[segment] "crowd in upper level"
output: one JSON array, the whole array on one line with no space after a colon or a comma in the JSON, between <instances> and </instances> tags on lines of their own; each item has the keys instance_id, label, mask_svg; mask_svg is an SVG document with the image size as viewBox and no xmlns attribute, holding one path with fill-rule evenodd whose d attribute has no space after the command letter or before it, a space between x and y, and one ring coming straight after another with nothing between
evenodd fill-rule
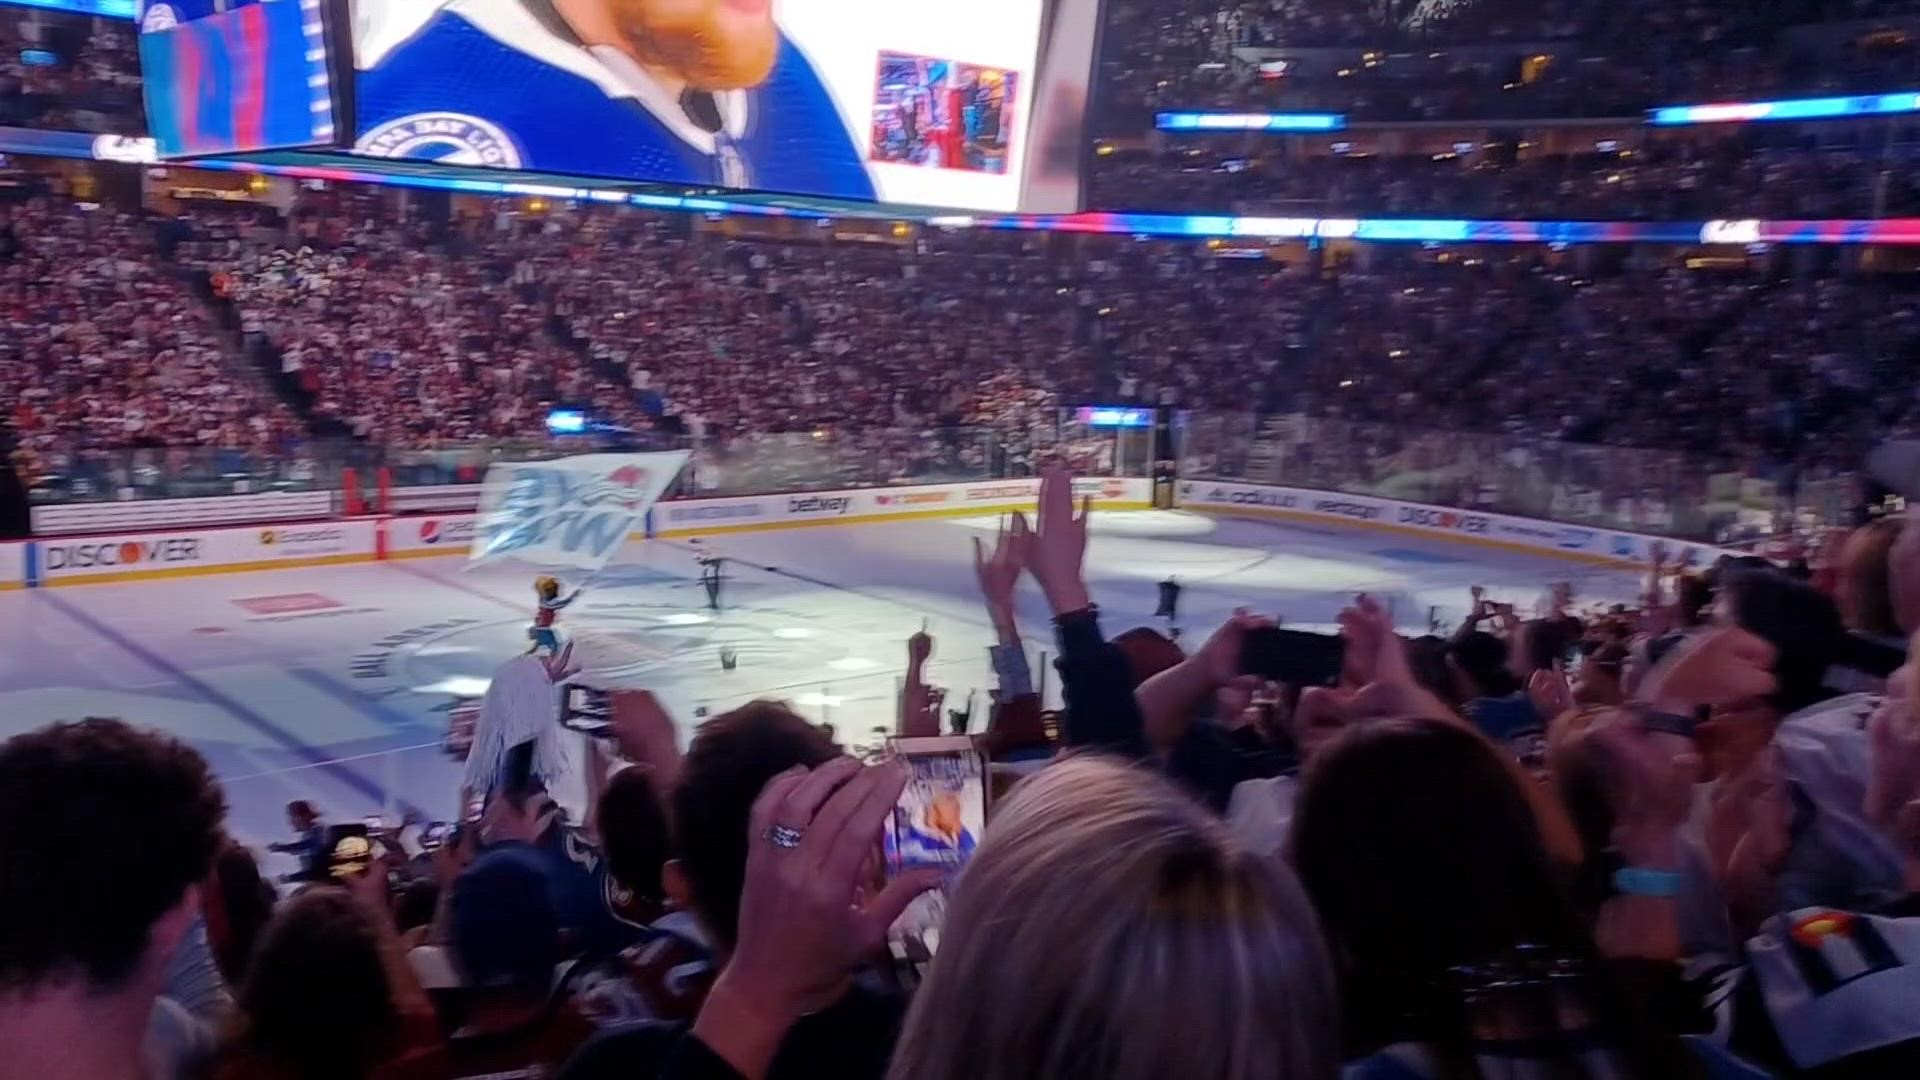
<instances>
[{"instance_id":1,"label":"crowd in upper level","mask_svg":"<svg viewBox=\"0 0 1920 1080\"><path fill-rule=\"evenodd\" d=\"M275 452L317 433L399 448L540 435L550 406L577 406L631 430L726 439L813 432L819 437L971 426L1023 431L1068 405L1128 400L1201 410L1295 412L1417 427L1679 450L1731 467L1844 469L1867 442L1920 418L1908 372L1920 350L1920 297L1900 277L1703 269L1596 255L1579 262L1532 248L1483 255L1373 247L1340 252L1220 248L1197 242L935 228L867 243L808 234L733 240L689 217L617 208L464 203L440 218L388 189L341 187L301 193L286 215L263 206L186 207L172 217L44 195L13 205L0 252L11 330L0 356L18 396L9 417L18 444L45 458L126 446L206 445Z\"/></svg>"},{"instance_id":2,"label":"crowd in upper level","mask_svg":"<svg viewBox=\"0 0 1920 1080\"><path fill-rule=\"evenodd\" d=\"M1122 150L1096 158L1090 181L1090 204L1134 211L1196 213L1236 212L1254 215L1460 217L1501 220L1560 220L1697 221L1731 218L1784 220L1903 217L1920 213L1920 183L1911 167L1915 148L1906 144L1830 148L1766 145L1732 137L1642 142L1630 146L1611 139L1584 153L1546 153L1509 142L1466 142L1438 153L1284 153L1255 138L1217 136L1179 137L1155 149Z\"/></svg>"}]
</instances>

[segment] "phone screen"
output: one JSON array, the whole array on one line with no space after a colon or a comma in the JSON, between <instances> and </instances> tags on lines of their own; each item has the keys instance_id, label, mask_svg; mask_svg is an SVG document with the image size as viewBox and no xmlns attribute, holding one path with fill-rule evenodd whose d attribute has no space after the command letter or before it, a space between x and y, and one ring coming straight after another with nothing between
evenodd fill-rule
<instances>
[{"instance_id":1,"label":"phone screen","mask_svg":"<svg viewBox=\"0 0 1920 1080\"><path fill-rule=\"evenodd\" d=\"M1296 687L1325 686L1337 684L1344 665L1345 639L1338 636L1271 627L1249 630L1244 637L1241 656L1241 672Z\"/></svg>"},{"instance_id":2,"label":"phone screen","mask_svg":"<svg viewBox=\"0 0 1920 1080\"><path fill-rule=\"evenodd\" d=\"M372 843L362 830L346 831L342 830L336 837L329 855L329 874L337 880L358 876L367 870L375 856Z\"/></svg>"},{"instance_id":3,"label":"phone screen","mask_svg":"<svg viewBox=\"0 0 1920 1080\"><path fill-rule=\"evenodd\" d=\"M574 684L567 684L562 715L562 725L587 735L602 736L609 730L611 721L611 706L607 692L601 689Z\"/></svg>"},{"instance_id":4,"label":"phone screen","mask_svg":"<svg viewBox=\"0 0 1920 1080\"><path fill-rule=\"evenodd\" d=\"M969 737L891 740L890 747L909 765L910 777L895 806L884 841L889 875L915 869L938 869L954 876L970 858L983 834L987 812L987 765ZM939 928L944 919L947 897L944 885L919 896L890 930L896 940L917 942L929 955L937 949Z\"/></svg>"}]
</instances>

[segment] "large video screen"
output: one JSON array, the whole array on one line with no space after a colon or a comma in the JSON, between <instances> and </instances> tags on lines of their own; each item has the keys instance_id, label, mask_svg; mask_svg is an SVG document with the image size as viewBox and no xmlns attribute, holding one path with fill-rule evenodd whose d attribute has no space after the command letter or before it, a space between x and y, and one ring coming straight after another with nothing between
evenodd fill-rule
<instances>
[{"instance_id":1,"label":"large video screen","mask_svg":"<svg viewBox=\"0 0 1920 1080\"><path fill-rule=\"evenodd\" d=\"M151 0L140 7L139 49L149 126L160 157L167 158L336 144L339 137L340 110L329 69L331 54L324 0Z\"/></svg>"},{"instance_id":2,"label":"large video screen","mask_svg":"<svg viewBox=\"0 0 1920 1080\"><path fill-rule=\"evenodd\" d=\"M939 4L898 0L355 0L355 151L363 155L1001 212L1068 212L1079 209L1083 124L1098 21L1099 0L981 0Z\"/></svg>"}]
</instances>

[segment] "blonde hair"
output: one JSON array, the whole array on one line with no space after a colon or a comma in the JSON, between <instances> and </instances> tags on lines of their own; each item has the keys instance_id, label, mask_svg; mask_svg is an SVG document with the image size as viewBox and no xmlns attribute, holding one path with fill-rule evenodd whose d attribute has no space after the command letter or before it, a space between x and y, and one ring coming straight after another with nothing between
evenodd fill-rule
<instances>
[{"instance_id":1,"label":"blonde hair","mask_svg":"<svg viewBox=\"0 0 1920 1080\"><path fill-rule=\"evenodd\" d=\"M1069 759L1018 785L1000 809L953 895L940 951L908 1014L889 1074L890 1080L1310 1080L1335 1077L1339 1066L1337 999L1327 955L1306 895L1283 862L1244 851L1220 821L1158 776L1090 755Z\"/></svg>"}]
</instances>

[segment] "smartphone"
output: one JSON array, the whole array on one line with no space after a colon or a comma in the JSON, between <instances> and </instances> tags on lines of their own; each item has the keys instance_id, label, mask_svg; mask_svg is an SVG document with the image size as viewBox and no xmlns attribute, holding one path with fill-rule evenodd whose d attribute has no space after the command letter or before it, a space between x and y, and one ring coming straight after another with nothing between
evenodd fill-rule
<instances>
[{"instance_id":1,"label":"smartphone","mask_svg":"<svg viewBox=\"0 0 1920 1080\"><path fill-rule=\"evenodd\" d=\"M611 729L611 708L609 695L605 690L569 683L565 688L565 696L561 716L563 726L590 736L606 737Z\"/></svg>"},{"instance_id":2,"label":"smartphone","mask_svg":"<svg viewBox=\"0 0 1920 1080\"><path fill-rule=\"evenodd\" d=\"M1240 672L1298 688L1335 685L1338 681L1344 666L1345 640L1341 636L1270 627L1263 627L1247 631L1243 639Z\"/></svg>"},{"instance_id":3,"label":"smartphone","mask_svg":"<svg viewBox=\"0 0 1920 1080\"><path fill-rule=\"evenodd\" d=\"M367 835L359 831L346 831L336 836L329 857L328 869L331 877L338 880L356 877L366 872L374 857L373 846Z\"/></svg>"},{"instance_id":4,"label":"smartphone","mask_svg":"<svg viewBox=\"0 0 1920 1080\"><path fill-rule=\"evenodd\" d=\"M889 876L916 869L938 869L953 877L968 862L982 835L987 815L989 792L985 759L969 736L952 736L931 738L889 739L888 748L907 763L911 774L895 806L883 839ZM910 942L907 951L935 953L948 899L945 885L918 896L889 931L896 942Z\"/></svg>"}]
</instances>

